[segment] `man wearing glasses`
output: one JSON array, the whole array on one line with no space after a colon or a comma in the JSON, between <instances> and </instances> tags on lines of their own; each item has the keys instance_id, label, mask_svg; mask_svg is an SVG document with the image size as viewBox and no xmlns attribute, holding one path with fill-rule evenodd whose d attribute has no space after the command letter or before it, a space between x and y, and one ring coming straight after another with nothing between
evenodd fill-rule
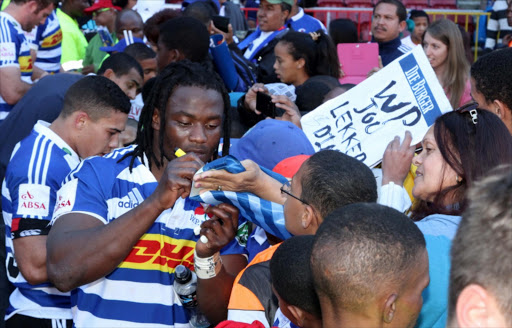
<instances>
[{"instance_id":1,"label":"man wearing glasses","mask_svg":"<svg viewBox=\"0 0 512 328\"><path fill-rule=\"evenodd\" d=\"M112 0L96 0L92 6L84 10L85 13L92 14L94 20L99 28L97 33L89 42L83 63L82 74L96 73L99 68L102 61L107 54L99 49L100 47L113 46L116 40L115 24L117 13L121 8L113 5Z\"/></svg>"},{"instance_id":2,"label":"man wearing glasses","mask_svg":"<svg viewBox=\"0 0 512 328\"><path fill-rule=\"evenodd\" d=\"M364 164L349 156L337 151L325 150L314 154L303 163L293 177L290 183L285 183L281 188L281 192L284 197L284 213L286 229L293 235L314 235L325 217L335 209L349 204L361 202L370 202L375 203L377 199L377 189L375 179L370 169ZM250 323L257 319L267 327L272 326L278 305L273 298L269 278L270 274L268 264L279 244L258 254L245 270L238 275L234 284L228 308L228 320L232 320ZM286 312L288 319L295 320ZM301 318L295 318L297 324Z\"/></svg>"}]
</instances>

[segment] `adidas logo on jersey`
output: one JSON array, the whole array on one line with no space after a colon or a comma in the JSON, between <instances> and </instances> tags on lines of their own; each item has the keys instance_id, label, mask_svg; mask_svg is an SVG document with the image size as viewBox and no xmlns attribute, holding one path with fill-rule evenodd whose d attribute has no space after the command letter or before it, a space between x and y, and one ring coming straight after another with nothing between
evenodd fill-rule
<instances>
[{"instance_id":1,"label":"adidas logo on jersey","mask_svg":"<svg viewBox=\"0 0 512 328\"><path fill-rule=\"evenodd\" d=\"M123 197L118 203L118 207L123 208L132 209L139 205L144 199L143 198L139 191L135 188L134 188L129 192L127 197Z\"/></svg>"}]
</instances>

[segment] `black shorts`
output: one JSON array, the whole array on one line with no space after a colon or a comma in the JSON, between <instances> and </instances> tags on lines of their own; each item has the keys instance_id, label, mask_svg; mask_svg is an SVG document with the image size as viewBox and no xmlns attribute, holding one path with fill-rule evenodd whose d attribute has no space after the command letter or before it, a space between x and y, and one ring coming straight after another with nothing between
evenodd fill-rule
<instances>
[{"instance_id":1,"label":"black shorts","mask_svg":"<svg viewBox=\"0 0 512 328\"><path fill-rule=\"evenodd\" d=\"M31 317L19 314L16 314L6 321L6 328L72 328L73 324L72 320L60 319L43 319Z\"/></svg>"}]
</instances>

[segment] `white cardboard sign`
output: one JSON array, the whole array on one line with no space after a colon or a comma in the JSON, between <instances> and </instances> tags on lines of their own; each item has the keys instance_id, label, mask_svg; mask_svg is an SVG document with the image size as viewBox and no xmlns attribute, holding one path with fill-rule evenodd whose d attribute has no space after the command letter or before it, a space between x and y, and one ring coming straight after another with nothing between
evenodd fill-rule
<instances>
[{"instance_id":1,"label":"white cardboard sign","mask_svg":"<svg viewBox=\"0 0 512 328\"><path fill-rule=\"evenodd\" d=\"M413 144L420 142L430 126L434 123L437 117L452 110L449 102L422 48L418 47L397 59L347 92L325 103L306 115L301 120L302 128L316 151L327 149L338 150L359 160L372 167L380 163L385 149L389 142L397 135L403 137L406 130L411 131L413 138Z\"/></svg>"}]
</instances>

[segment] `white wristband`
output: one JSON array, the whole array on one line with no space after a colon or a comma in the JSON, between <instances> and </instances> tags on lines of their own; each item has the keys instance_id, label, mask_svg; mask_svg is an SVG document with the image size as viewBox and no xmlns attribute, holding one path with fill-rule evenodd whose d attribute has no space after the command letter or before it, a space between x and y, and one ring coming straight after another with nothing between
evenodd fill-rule
<instances>
[{"instance_id":1,"label":"white wristband","mask_svg":"<svg viewBox=\"0 0 512 328\"><path fill-rule=\"evenodd\" d=\"M222 262L219 251L212 256L207 258L200 258L194 249L194 260L195 272L198 278L203 279L207 279L214 278L220 271L222 267Z\"/></svg>"}]
</instances>

